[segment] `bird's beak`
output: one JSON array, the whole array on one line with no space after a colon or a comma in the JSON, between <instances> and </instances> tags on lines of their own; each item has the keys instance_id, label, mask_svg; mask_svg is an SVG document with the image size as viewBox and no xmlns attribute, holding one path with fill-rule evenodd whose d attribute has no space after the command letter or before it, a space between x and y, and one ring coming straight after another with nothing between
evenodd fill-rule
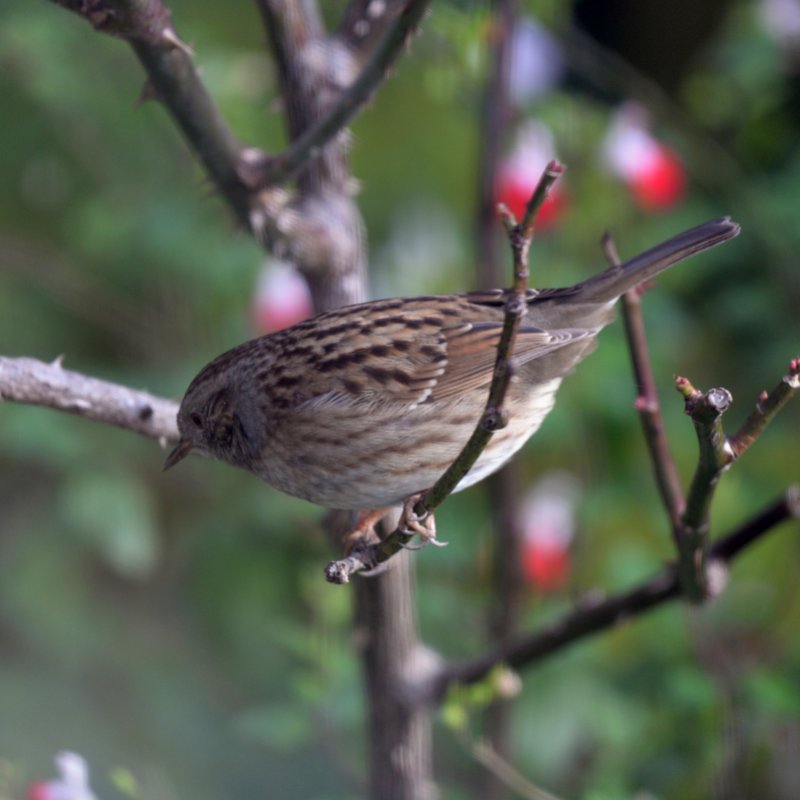
<instances>
[{"instance_id":1,"label":"bird's beak","mask_svg":"<svg viewBox=\"0 0 800 800\"><path fill-rule=\"evenodd\" d=\"M187 456L193 448L193 444L190 440L182 438L174 449L170 453L165 461L163 469L165 471L170 469Z\"/></svg>"}]
</instances>

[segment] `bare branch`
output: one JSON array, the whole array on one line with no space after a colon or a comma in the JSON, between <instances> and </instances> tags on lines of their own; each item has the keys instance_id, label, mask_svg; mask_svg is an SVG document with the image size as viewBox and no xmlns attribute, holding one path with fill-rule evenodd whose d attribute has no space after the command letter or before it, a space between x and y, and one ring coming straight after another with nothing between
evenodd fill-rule
<instances>
[{"instance_id":1,"label":"bare branch","mask_svg":"<svg viewBox=\"0 0 800 800\"><path fill-rule=\"evenodd\" d=\"M282 183L293 177L343 129L347 126L369 100L405 47L418 26L430 0L409 0L358 76L338 98L336 102L323 117L316 119L312 125L303 130L286 150L276 156L265 156L260 164L250 164L251 179L260 186L267 186ZM265 9L269 8L271 0L262 0L261 7Z\"/></svg>"},{"instance_id":2,"label":"bare branch","mask_svg":"<svg viewBox=\"0 0 800 800\"><path fill-rule=\"evenodd\" d=\"M431 703L440 700L452 685L473 683L481 680L500 663L516 669L532 665L578 641L603 631L619 623L639 616L681 595L681 587L676 564L671 564L658 574L628 591L606 598L591 597L578 604L576 608L543 629L500 646L494 651L481 657L444 666L428 685L419 687L416 697L417 701ZM710 561L726 566L763 536L785 521L800 518L800 486L792 485L773 503L733 532L713 543L709 552Z\"/></svg>"},{"instance_id":3,"label":"bare branch","mask_svg":"<svg viewBox=\"0 0 800 800\"><path fill-rule=\"evenodd\" d=\"M759 398L755 409L747 418L737 433L728 438L728 442L733 452L735 458L739 458L757 439L767 425L800 387L800 358L795 358L790 361L788 372L771 392L763 392Z\"/></svg>"},{"instance_id":4,"label":"bare branch","mask_svg":"<svg viewBox=\"0 0 800 800\"><path fill-rule=\"evenodd\" d=\"M685 503L683 492L676 468L668 446L647 342L641 305L642 287L635 287L622 295L623 320L638 393L635 404L640 419L659 491L672 528L673 537L677 539ZM621 263L614 241L609 233L603 239L603 249L610 265L618 267Z\"/></svg>"},{"instance_id":5,"label":"bare branch","mask_svg":"<svg viewBox=\"0 0 800 800\"><path fill-rule=\"evenodd\" d=\"M146 392L132 389L64 369L59 358L50 364L31 358L12 358L0 356L0 400L42 406L71 413L132 431L157 440L164 445L178 440L177 418L178 402L154 396Z\"/></svg>"},{"instance_id":6,"label":"bare branch","mask_svg":"<svg viewBox=\"0 0 800 800\"><path fill-rule=\"evenodd\" d=\"M564 167L554 160L546 168L528 204L525 216L521 223L512 225L509 229L509 239L513 256L514 284L506 299L504 324L497 350L497 356L487 401L483 415L472 436L454 462L430 490L426 492L416 510L418 514L433 511L455 488L476 462L493 434L507 425L507 413L504 406L507 389L513 374L512 356L515 342L521 320L527 310L526 297L528 278L528 253L533 235L533 223L535 216L553 185L563 173Z\"/></svg>"},{"instance_id":7,"label":"bare branch","mask_svg":"<svg viewBox=\"0 0 800 800\"><path fill-rule=\"evenodd\" d=\"M256 0L263 20L268 43L276 65L280 92L289 140L294 142L326 113L339 91L339 82L332 78L332 57L326 48L325 29L316 3L287 0ZM328 143L334 145L320 150L319 157L304 165L305 169L298 176L297 188L301 195L313 192L342 178L347 171L345 142L338 141ZM275 156L264 154L248 167L248 182L255 187L266 185L264 170ZM345 65L346 81L351 81L350 72Z\"/></svg>"},{"instance_id":8,"label":"bare branch","mask_svg":"<svg viewBox=\"0 0 800 800\"><path fill-rule=\"evenodd\" d=\"M363 222L354 201L353 183L348 162L348 137L343 134L330 141L315 158L305 164L297 176L295 193L291 198L275 188L259 191L259 200L263 199L265 213L261 229L280 244L279 255L294 265L307 279L317 312L366 299L366 261ZM315 3L290 0L257 0L276 65L289 138L294 141L326 113L341 91L340 82L331 76L340 69L327 47L324 27ZM264 158L256 157L252 175L248 166L248 180L253 186L260 182L258 174ZM278 211L272 208L278 199Z\"/></svg>"}]
</instances>

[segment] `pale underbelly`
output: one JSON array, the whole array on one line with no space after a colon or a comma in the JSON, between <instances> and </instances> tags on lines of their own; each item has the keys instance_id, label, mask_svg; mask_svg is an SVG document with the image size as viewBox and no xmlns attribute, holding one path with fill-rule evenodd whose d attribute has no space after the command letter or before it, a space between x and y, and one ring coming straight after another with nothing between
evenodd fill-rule
<instances>
[{"instance_id":1,"label":"pale underbelly","mask_svg":"<svg viewBox=\"0 0 800 800\"><path fill-rule=\"evenodd\" d=\"M283 491L329 508L362 509L399 505L406 497L430 488L458 455L474 429L483 410L458 401L445 408L417 409L396 417L377 419L371 414L360 421L350 416L331 421L324 432L319 432L319 418L314 423L315 437L303 436L300 427L293 442L277 442L271 457L258 472L270 484ZM497 432L475 465L456 487L457 492L474 484L496 471L512 457L538 429L553 405L560 379L554 379L540 386L515 405L507 427ZM421 412L430 415L425 420L420 417Z\"/></svg>"}]
</instances>

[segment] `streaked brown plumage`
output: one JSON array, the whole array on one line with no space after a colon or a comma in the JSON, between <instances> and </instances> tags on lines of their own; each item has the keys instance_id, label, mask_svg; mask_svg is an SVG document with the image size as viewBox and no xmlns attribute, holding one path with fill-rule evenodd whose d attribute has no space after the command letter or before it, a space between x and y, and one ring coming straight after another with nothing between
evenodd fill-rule
<instances>
[{"instance_id":1,"label":"streaked brown plumage","mask_svg":"<svg viewBox=\"0 0 800 800\"><path fill-rule=\"evenodd\" d=\"M503 320L505 292L498 290L455 295L380 300L327 312L283 331L244 343L213 360L193 380L182 401L178 419L181 440L164 465L169 468L194 449L253 472L278 489L331 508L360 509L390 506L431 486L461 450L480 417L486 401ZM725 217L691 229L629 261L574 286L528 293L528 312L522 323L513 355L520 369L508 392L509 425L494 435L480 459L457 488L465 488L495 471L527 441L551 409L560 380L593 348L598 331L613 317L613 304L623 292L687 257L738 235L739 227Z\"/></svg>"}]
</instances>

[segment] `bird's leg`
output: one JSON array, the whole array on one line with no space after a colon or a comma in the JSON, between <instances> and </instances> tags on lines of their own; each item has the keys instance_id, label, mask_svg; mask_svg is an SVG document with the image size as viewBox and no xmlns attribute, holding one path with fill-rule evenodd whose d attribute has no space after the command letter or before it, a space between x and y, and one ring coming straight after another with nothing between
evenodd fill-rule
<instances>
[{"instance_id":1,"label":"bird's leg","mask_svg":"<svg viewBox=\"0 0 800 800\"><path fill-rule=\"evenodd\" d=\"M349 555L356 545L374 543L380 539L375 529L376 525L391 511L390 507L376 509L368 509L359 512L355 525L344 534L342 538L345 556Z\"/></svg>"},{"instance_id":2,"label":"bird's leg","mask_svg":"<svg viewBox=\"0 0 800 800\"><path fill-rule=\"evenodd\" d=\"M416 494L405 499L398 526L402 531L419 535L422 540L422 545L431 544L438 546L446 546L447 542L442 542L436 538L436 528L434 514L426 509L421 515L415 512L415 507L423 497L423 494Z\"/></svg>"}]
</instances>

